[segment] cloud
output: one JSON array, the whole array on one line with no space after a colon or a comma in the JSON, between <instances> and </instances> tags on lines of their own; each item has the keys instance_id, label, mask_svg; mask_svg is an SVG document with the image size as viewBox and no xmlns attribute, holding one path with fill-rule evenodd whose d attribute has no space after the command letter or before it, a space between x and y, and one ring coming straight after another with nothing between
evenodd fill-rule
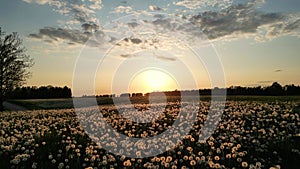
<instances>
[{"instance_id":1,"label":"cloud","mask_svg":"<svg viewBox=\"0 0 300 169\"><path fill-rule=\"evenodd\" d=\"M176 61L176 58L163 56L156 56L156 58L167 61Z\"/></svg>"},{"instance_id":2,"label":"cloud","mask_svg":"<svg viewBox=\"0 0 300 169\"><path fill-rule=\"evenodd\" d=\"M79 44L81 45L86 43L88 40L90 42L86 45L93 46L98 46L102 45L107 41L111 40L111 38L107 37L103 32L98 30L98 31L92 33L84 31L78 30L59 28L50 27L47 27L40 29L38 33L34 34L30 34L29 37L30 38L41 40L52 44L61 43L65 43L70 45L74 45ZM96 36L98 40L91 39L92 35Z\"/></svg>"},{"instance_id":3,"label":"cloud","mask_svg":"<svg viewBox=\"0 0 300 169\"><path fill-rule=\"evenodd\" d=\"M270 80L264 80L262 81L257 81L257 83L264 84L269 84L274 82Z\"/></svg>"},{"instance_id":4,"label":"cloud","mask_svg":"<svg viewBox=\"0 0 300 169\"><path fill-rule=\"evenodd\" d=\"M128 26L132 28L134 28L138 26L139 24L135 22L134 22L127 23Z\"/></svg>"},{"instance_id":5,"label":"cloud","mask_svg":"<svg viewBox=\"0 0 300 169\"><path fill-rule=\"evenodd\" d=\"M48 42L65 41L69 44L82 44L87 41L90 36L94 33L106 37L106 41L110 43L121 37L128 37L116 45L123 46L133 45L135 47L157 49L163 46L166 48L176 44L171 38L165 37L142 37L138 31L152 32L156 33L158 32L167 33L169 37L175 37L184 42L196 40L195 38L203 39L206 37L210 40L230 40L240 38L253 38L258 41L264 41L271 40L278 37L287 35L300 36L300 14L276 13L267 13L257 9L257 7L265 2L262 0L249 0L241 4L234 3L230 0L224 2L219 0L208 1L184 0L174 3L179 6L184 6L194 12L188 15L182 15L181 20L174 20L174 18L161 14L156 14L153 16L148 16L134 20L115 23L109 31L100 31L101 28L95 17L95 10L101 8L102 1L96 0L77 1L69 0L64 1L54 0L22 0L31 3L35 3L43 5L47 4L55 7L57 11L68 16L72 16L73 19L65 23L78 24L77 29L71 29L47 27L40 29L38 33L29 35L33 39L41 39ZM116 7L113 13L132 13L136 16L146 11L133 11L132 7L124 5ZM223 7L219 10L208 10L204 12L195 13L194 9L199 7L203 4ZM149 10L160 10L162 9L154 5L150 5ZM131 35L135 32L136 36Z\"/></svg>"},{"instance_id":6,"label":"cloud","mask_svg":"<svg viewBox=\"0 0 300 169\"><path fill-rule=\"evenodd\" d=\"M278 69L273 72L282 72L284 70L280 69Z\"/></svg>"},{"instance_id":7,"label":"cloud","mask_svg":"<svg viewBox=\"0 0 300 169\"><path fill-rule=\"evenodd\" d=\"M230 39L230 37L234 38L245 37L257 37L256 40L262 41L272 39L280 36L289 34L299 36L300 15L294 15L278 13L265 13L255 10L255 3L248 3L246 4L241 4L233 5L225 9L218 11L209 11L194 15L189 18L192 23L198 26L199 30L206 34L208 38L212 40L217 39L223 38Z\"/></svg>"},{"instance_id":8,"label":"cloud","mask_svg":"<svg viewBox=\"0 0 300 169\"><path fill-rule=\"evenodd\" d=\"M85 23L81 25L82 29L86 32L94 32L98 30L99 30L99 26L97 24L93 23Z\"/></svg>"},{"instance_id":9,"label":"cloud","mask_svg":"<svg viewBox=\"0 0 300 169\"><path fill-rule=\"evenodd\" d=\"M102 0L87 0L83 1L71 0L63 0L65 1L57 0L23 0L24 2L31 3L35 3L41 5L48 5L52 7L58 13L68 17L68 21L59 21L59 23L63 24L63 28L45 27L40 29L38 33L28 35L30 38L42 40L46 42L54 44L60 42L65 42L70 45L79 44L84 44L91 36L93 32L97 34L101 33L100 29L100 25L95 15L95 11L96 11L102 8ZM75 26L78 29L74 29ZM79 30L81 26L82 30ZM96 40L94 44L97 44Z\"/></svg>"},{"instance_id":10,"label":"cloud","mask_svg":"<svg viewBox=\"0 0 300 169\"><path fill-rule=\"evenodd\" d=\"M121 6L123 5L116 7L114 11L112 12L115 13L124 13L128 14L133 12L132 8L129 6Z\"/></svg>"},{"instance_id":11,"label":"cloud","mask_svg":"<svg viewBox=\"0 0 300 169\"><path fill-rule=\"evenodd\" d=\"M23 0L24 2L31 3L36 3L41 5L48 4L52 3L54 1L52 0Z\"/></svg>"},{"instance_id":12,"label":"cloud","mask_svg":"<svg viewBox=\"0 0 300 169\"><path fill-rule=\"evenodd\" d=\"M102 1L100 0L88 0L84 1L68 0L60 1L62 0L23 0L24 2L31 3L35 3L41 5L48 5L53 7L55 11L66 16L68 16L72 18L71 20L75 20L72 22L67 22L70 23L78 23L74 21L77 21L81 23L90 22L96 22L95 11L101 9L102 7Z\"/></svg>"},{"instance_id":13,"label":"cloud","mask_svg":"<svg viewBox=\"0 0 300 169\"><path fill-rule=\"evenodd\" d=\"M151 11L156 11L163 10L161 8L155 5L150 5L149 8Z\"/></svg>"},{"instance_id":14,"label":"cloud","mask_svg":"<svg viewBox=\"0 0 300 169\"><path fill-rule=\"evenodd\" d=\"M131 38L130 41L135 44L139 44L142 43L142 40L137 38Z\"/></svg>"},{"instance_id":15,"label":"cloud","mask_svg":"<svg viewBox=\"0 0 300 169\"><path fill-rule=\"evenodd\" d=\"M225 8L231 5L233 0L180 0L179 2L173 3L178 6L182 6L189 9L197 9L207 7L212 7Z\"/></svg>"},{"instance_id":16,"label":"cloud","mask_svg":"<svg viewBox=\"0 0 300 169\"><path fill-rule=\"evenodd\" d=\"M120 56L124 58L129 58L133 56L129 54L128 54L121 54Z\"/></svg>"},{"instance_id":17,"label":"cloud","mask_svg":"<svg viewBox=\"0 0 300 169\"><path fill-rule=\"evenodd\" d=\"M78 30L65 29L61 28L46 27L39 30L39 33L35 34L30 34L29 36L30 38L43 39L48 40L48 42L56 41L61 40L66 40L70 42L71 43L77 43L82 44L86 42L89 39L90 35L86 33L83 33Z\"/></svg>"}]
</instances>

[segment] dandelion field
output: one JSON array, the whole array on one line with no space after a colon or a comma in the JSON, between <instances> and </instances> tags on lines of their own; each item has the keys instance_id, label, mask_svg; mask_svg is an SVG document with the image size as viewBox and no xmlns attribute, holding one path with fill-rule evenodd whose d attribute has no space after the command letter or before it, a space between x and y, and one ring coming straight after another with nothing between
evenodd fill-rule
<instances>
[{"instance_id":1,"label":"dandelion field","mask_svg":"<svg viewBox=\"0 0 300 169\"><path fill-rule=\"evenodd\" d=\"M105 140L98 146L85 132L80 122L80 118L73 109L34 110L21 112L1 112L0 117L0 164L1 168L116 168L230 168L298 168L300 156L300 117L298 105L293 101L283 101L279 102L273 101L264 102L252 101L227 101L222 118L213 134L205 141L199 142L198 138L204 123L207 119L210 101L201 101L197 119L189 133L174 148L154 157L142 158L129 158L110 153L104 149L103 145L111 143ZM178 102L169 103L162 115L154 122L141 124L132 122L118 114L115 108L111 105L100 106L101 112L108 123L119 132L128 136L140 138L154 136L168 129L177 116L180 106ZM151 110L147 104L136 104L136 108L140 110Z\"/></svg>"}]
</instances>

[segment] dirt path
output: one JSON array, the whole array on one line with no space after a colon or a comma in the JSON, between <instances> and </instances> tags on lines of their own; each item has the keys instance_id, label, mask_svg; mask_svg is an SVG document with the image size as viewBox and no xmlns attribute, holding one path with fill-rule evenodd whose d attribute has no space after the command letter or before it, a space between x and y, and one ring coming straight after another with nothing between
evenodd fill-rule
<instances>
[{"instance_id":1,"label":"dirt path","mask_svg":"<svg viewBox=\"0 0 300 169\"><path fill-rule=\"evenodd\" d=\"M26 108L12 103L5 101L3 104L4 108L8 110L15 111L23 111L28 110Z\"/></svg>"}]
</instances>

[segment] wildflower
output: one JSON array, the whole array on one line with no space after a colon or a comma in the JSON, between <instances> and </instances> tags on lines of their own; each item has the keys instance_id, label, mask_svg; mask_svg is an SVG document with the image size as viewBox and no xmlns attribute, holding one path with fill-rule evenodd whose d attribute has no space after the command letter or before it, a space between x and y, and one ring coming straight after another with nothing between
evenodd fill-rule
<instances>
[{"instance_id":1,"label":"wildflower","mask_svg":"<svg viewBox=\"0 0 300 169\"><path fill-rule=\"evenodd\" d=\"M248 163L246 162L242 162L242 167L244 168L248 167Z\"/></svg>"},{"instance_id":2,"label":"wildflower","mask_svg":"<svg viewBox=\"0 0 300 169\"><path fill-rule=\"evenodd\" d=\"M32 165L32 169L36 169L37 167L37 163L35 161Z\"/></svg>"},{"instance_id":3,"label":"wildflower","mask_svg":"<svg viewBox=\"0 0 300 169\"><path fill-rule=\"evenodd\" d=\"M49 160L53 159L53 155L50 154L48 157Z\"/></svg>"},{"instance_id":4,"label":"wildflower","mask_svg":"<svg viewBox=\"0 0 300 169\"><path fill-rule=\"evenodd\" d=\"M130 160L125 161L123 164L126 168L127 167L131 166L131 164Z\"/></svg>"},{"instance_id":5,"label":"wildflower","mask_svg":"<svg viewBox=\"0 0 300 169\"><path fill-rule=\"evenodd\" d=\"M216 166L214 167L218 169L221 168L220 164L218 163L217 163L213 166Z\"/></svg>"},{"instance_id":6,"label":"wildflower","mask_svg":"<svg viewBox=\"0 0 300 169\"><path fill-rule=\"evenodd\" d=\"M192 166L196 165L196 161L195 160L191 160L190 163L191 167Z\"/></svg>"},{"instance_id":7,"label":"wildflower","mask_svg":"<svg viewBox=\"0 0 300 169\"><path fill-rule=\"evenodd\" d=\"M64 163L61 162L60 164L59 162L58 169L62 169L64 167Z\"/></svg>"}]
</instances>

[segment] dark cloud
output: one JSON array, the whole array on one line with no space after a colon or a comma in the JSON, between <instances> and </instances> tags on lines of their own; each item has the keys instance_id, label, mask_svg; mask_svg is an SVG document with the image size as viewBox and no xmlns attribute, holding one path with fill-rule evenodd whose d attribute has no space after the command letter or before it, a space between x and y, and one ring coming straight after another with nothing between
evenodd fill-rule
<instances>
[{"instance_id":1,"label":"dark cloud","mask_svg":"<svg viewBox=\"0 0 300 169\"><path fill-rule=\"evenodd\" d=\"M169 18L159 17L159 18L153 21L152 24L159 26L166 29L173 30L174 26L175 28L175 23L172 23L172 20ZM157 16L159 15L154 15Z\"/></svg>"},{"instance_id":2,"label":"dark cloud","mask_svg":"<svg viewBox=\"0 0 300 169\"><path fill-rule=\"evenodd\" d=\"M97 24L93 23L85 23L81 25L82 29L86 32L94 32L98 30L99 30L99 26Z\"/></svg>"},{"instance_id":3,"label":"dark cloud","mask_svg":"<svg viewBox=\"0 0 300 169\"><path fill-rule=\"evenodd\" d=\"M269 80L266 80L262 81L257 81L257 83L264 84L274 83L272 82L274 81Z\"/></svg>"},{"instance_id":4,"label":"dark cloud","mask_svg":"<svg viewBox=\"0 0 300 169\"><path fill-rule=\"evenodd\" d=\"M169 61L176 61L176 58L163 56L155 56L159 59Z\"/></svg>"},{"instance_id":5,"label":"dark cloud","mask_svg":"<svg viewBox=\"0 0 300 169\"><path fill-rule=\"evenodd\" d=\"M273 72L282 72L284 70L278 69Z\"/></svg>"},{"instance_id":6,"label":"dark cloud","mask_svg":"<svg viewBox=\"0 0 300 169\"><path fill-rule=\"evenodd\" d=\"M139 26L139 24L135 22L132 22L128 23L128 26L134 28L138 26Z\"/></svg>"},{"instance_id":7,"label":"dark cloud","mask_svg":"<svg viewBox=\"0 0 300 169\"><path fill-rule=\"evenodd\" d=\"M89 39L90 41L89 45L95 46L100 45L101 45L101 41L104 39L105 35L102 31L97 31L92 34L98 39L96 40L90 40L92 33L88 32L83 32L79 30L66 29L60 28L47 27L40 29L38 33L34 34L30 34L29 37L31 38L44 40L46 42L50 43L54 43L60 41L62 41L70 45L81 44L85 44Z\"/></svg>"},{"instance_id":8,"label":"dark cloud","mask_svg":"<svg viewBox=\"0 0 300 169\"><path fill-rule=\"evenodd\" d=\"M265 13L259 12L255 10L253 4L249 3L242 5L243 4L235 5L231 6L219 12L210 11L199 14L191 17L190 21L196 25L198 25L201 31L207 35L209 39L214 39L224 37L230 35L237 34L241 34L256 33L259 27L266 25L274 24L287 18L285 15L276 13Z\"/></svg>"},{"instance_id":9,"label":"dark cloud","mask_svg":"<svg viewBox=\"0 0 300 169\"><path fill-rule=\"evenodd\" d=\"M43 39L49 39L54 41L58 41L60 39L66 40L70 42L82 44L86 42L89 38L90 36L87 34L83 33L78 30L64 29L60 28L46 27L39 30L39 33L35 34L31 34L28 36L32 38Z\"/></svg>"},{"instance_id":10,"label":"dark cloud","mask_svg":"<svg viewBox=\"0 0 300 169\"><path fill-rule=\"evenodd\" d=\"M128 54L121 54L120 56L124 58L128 58L133 56L129 54Z\"/></svg>"},{"instance_id":11,"label":"dark cloud","mask_svg":"<svg viewBox=\"0 0 300 169\"><path fill-rule=\"evenodd\" d=\"M132 38L130 39L132 43L137 44L143 43L142 42L142 40L137 38Z\"/></svg>"},{"instance_id":12,"label":"dark cloud","mask_svg":"<svg viewBox=\"0 0 300 169\"><path fill-rule=\"evenodd\" d=\"M143 42L141 39L135 38L124 38L125 43L126 42L130 42L135 44L139 44Z\"/></svg>"},{"instance_id":13,"label":"dark cloud","mask_svg":"<svg viewBox=\"0 0 300 169\"><path fill-rule=\"evenodd\" d=\"M154 18L165 18L165 15L160 14L156 14L155 13Z\"/></svg>"},{"instance_id":14,"label":"dark cloud","mask_svg":"<svg viewBox=\"0 0 300 169\"><path fill-rule=\"evenodd\" d=\"M300 16L295 14L295 15L284 13L267 13L257 10L257 4L252 2L241 4L233 4L221 10L213 11L208 11L200 13L196 15L191 15L186 18L192 23L189 23L182 24L174 22L171 18L158 17L152 23L165 29L170 31L177 30L187 32L194 36L200 36L204 34L211 40L223 38L227 38L227 41L231 37L247 37L251 36L256 38L256 40L266 40L289 34L299 36L300 28Z\"/></svg>"}]
</instances>

